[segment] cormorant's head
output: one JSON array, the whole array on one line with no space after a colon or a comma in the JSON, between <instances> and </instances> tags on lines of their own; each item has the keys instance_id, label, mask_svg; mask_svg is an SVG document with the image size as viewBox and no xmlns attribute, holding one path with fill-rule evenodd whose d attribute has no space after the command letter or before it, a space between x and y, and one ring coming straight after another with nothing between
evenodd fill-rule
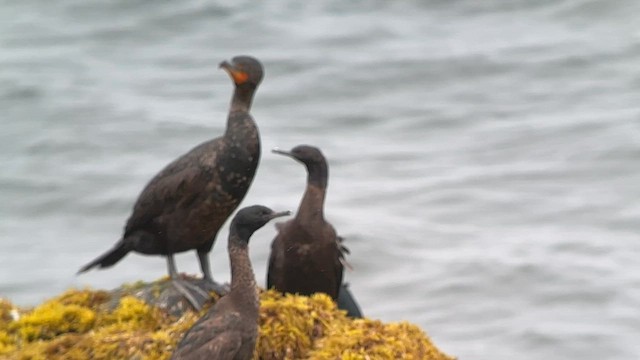
<instances>
[{"instance_id":1,"label":"cormorant's head","mask_svg":"<svg viewBox=\"0 0 640 360\"><path fill-rule=\"evenodd\" d=\"M234 227L240 232L248 238L251 234L265 225L266 223L275 218L283 216L290 215L291 211L275 212L267 207L259 205L254 205L242 209L237 213L232 221L232 227Z\"/></svg>"},{"instance_id":2,"label":"cormorant's head","mask_svg":"<svg viewBox=\"0 0 640 360\"><path fill-rule=\"evenodd\" d=\"M260 62L255 58L248 56L236 56L230 62L224 61L220 63L220 67L226 70L233 80L236 86L248 86L257 87L260 83L263 77L263 68Z\"/></svg>"},{"instance_id":3,"label":"cormorant's head","mask_svg":"<svg viewBox=\"0 0 640 360\"><path fill-rule=\"evenodd\" d=\"M289 151L285 151L276 148L271 151L274 153L291 157L296 160L305 164L308 168L317 165L325 164L326 162L325 158L321 152L317 147L306 145L298 145Z\"/></svg>"}]
</instances>

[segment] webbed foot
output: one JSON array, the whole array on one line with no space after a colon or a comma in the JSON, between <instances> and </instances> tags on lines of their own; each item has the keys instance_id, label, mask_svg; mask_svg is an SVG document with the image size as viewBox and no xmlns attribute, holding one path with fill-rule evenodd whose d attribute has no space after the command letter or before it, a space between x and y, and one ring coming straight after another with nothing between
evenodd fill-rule
<instances>
[{"instance_id":1,"label":"webbed foot","mask_svg":"<svg viewBox=\"0 0 640 360\"><path fill-rule=\"evenodd\" d=\"M203 289L209 292L214 292L222 296L226 295L230 290L230 285L227 283L221 284L214 281L210 279L205 278L198 280L198 286Z\"/></svg>"},{"instance_id":2,"label":"webbed foot","mask_svg":"<svg viewBox=\"0 0 640 360\"><path fill-rule=\"evenodd\" d=\"M173 286L175 287L177 291L185 297L189 303L196 311L200 311L205 303L211 299L209 293L203 290L198 286L193 284L186 280L175 278L170 280Z\"/></svg>"}]
</instances>

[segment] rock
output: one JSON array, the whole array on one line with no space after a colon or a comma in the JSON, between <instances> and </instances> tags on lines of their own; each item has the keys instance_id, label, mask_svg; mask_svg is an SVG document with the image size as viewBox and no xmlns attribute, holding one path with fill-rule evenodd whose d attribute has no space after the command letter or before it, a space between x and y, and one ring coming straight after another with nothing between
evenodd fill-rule
<instances>
[{"instance_id":1,"label":"rock","mask_svg":"<svg viewBox=\"0 0 640 360\"><path fill-rule=\"evenodd\" d=\"M165 278L151 283L138 282L109 291L84 289L70 290L31 309L21 309L0 298L0 359L70 359L168 359L183 334L202 314L195 313ZM257 344L254 359L396 359L449 360L453 358L439 351L419 327L406 322L386 324L376 320L348 318L328 296L319 293L311 296L283 295L271 290L261 292L260 335ZM212 304L221 294L212 293Z\"/></svg>"}]
</instances>

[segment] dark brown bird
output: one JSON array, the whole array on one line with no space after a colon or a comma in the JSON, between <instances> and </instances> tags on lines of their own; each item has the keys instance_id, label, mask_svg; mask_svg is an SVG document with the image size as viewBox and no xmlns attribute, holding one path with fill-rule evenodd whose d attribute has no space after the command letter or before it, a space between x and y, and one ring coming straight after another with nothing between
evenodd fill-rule
<instances>
[{"instance_id":1,"label":"dark brown bird","mask_svg":"<svg viewBox=\"0 0 640 360\"><path fill-rule=\"evenodd\" d=\"M231 270L231 291L223 297L201 318L188 330L178 345L171 358L175 360L203 360L207 359L228 360L243 360L252 358L258 333L259 301L255 278L248 253L248 245L251 235L273 218L291 214L287 211L276 213L264 206L256 205L240 210L232 220L228 243L228 248Z\"/></svg>"},{"instance_id":2,"label":"dark brown bird","mask_svg":"<svg viewBox=\"0 0 640 360\"><path fill-rule=\"evenodd\" d=\"M294 218L286 222L277 224L278 233L273 242L268 266L267 287L283 292L310 295L317 292L324 292L336 300L342 283L343 271L344 248L332 225L325 220L324 213L324 207L328 178L328 166L324 156L318 148L305 145L300 145L293 148L290 152L274 149L274 153L289 156L305 165L308 173L306 190Z\"/></svg>"},{"instance_id":3,"label":"dark brown bird","mask_svg":"<svg viewBox=\"0 0 640 360\"><path fill-rule=\"evenodd\" d=\"M198 309L202 306L186 288L190 288L204 298L208 295L194 285L179 279L173 254L190 250L196 250L205 282L216 289L211 273L208 256L220 228L241 202L252 182L260 157L260 140L257 126L249 112L254 94L263 77L263 68L258 60L247 56L233 57L231 63L224 61L219 66L228 72L236 85L230 107L225 134L221 137L202 143L168 165L147 184L135 203L132 214L127 222L122 239L109 251L81 268L79 274L95 267L105 268L115 264L131 251L149 255L162 255L167 257L168 271L175 287Z\"/></svg>"}]
</instances>

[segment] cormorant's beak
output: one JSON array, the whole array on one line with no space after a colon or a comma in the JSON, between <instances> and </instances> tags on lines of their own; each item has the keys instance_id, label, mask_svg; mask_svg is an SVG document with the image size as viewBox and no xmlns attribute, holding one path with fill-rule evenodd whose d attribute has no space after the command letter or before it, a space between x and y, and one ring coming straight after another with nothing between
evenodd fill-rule
<instances>
[{"instance_id":1,"label":"cormorant's beak","mask_svg":"<svg viewBox=\"0 0 640 360\"><path fill-rule=\"evenodd\" d=\"M274 218L286 216L291 215L291 211L283 211L281 212L275 212L270 215L270 219L274 219Z\"/></svg>"},{"instance_id":2,"label":"cormorant's beak","mask_svg":"<svg viewBox=\"0 0 640 360\"><path fill-rule=\"evenodd\" d=\"M291 157L295 158L293 154L291 152L279 149L280 148L273 148L271 152L277 154Z\"/></svg>"},{"instance_id":3,"label":"cormorant's beak","mask_svg":"<svg viewBox=\"0 0 640 360\"><path fill-rule=\"evenodd\" d=\"M249 78L249 74L243 71L238 69L232 64L226 61L224 61L219 64L219 68L221 68L225 70L231 76L233 80L236 85L239 85L246 82Z\"/></svg>"}]
</instances>

